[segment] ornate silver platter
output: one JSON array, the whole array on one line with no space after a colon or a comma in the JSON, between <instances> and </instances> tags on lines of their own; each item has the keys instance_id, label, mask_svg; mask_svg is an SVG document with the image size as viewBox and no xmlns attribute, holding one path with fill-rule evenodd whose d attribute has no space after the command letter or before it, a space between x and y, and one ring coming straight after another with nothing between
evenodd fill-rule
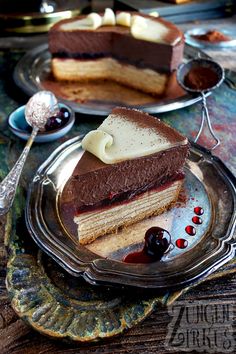
<instances>
[{"instance_id":1,"label":"ornate silver platter","mask_svg":"<svg viewBox=\"0 0 236 354\"><path fill-rule=\"evenodd\" d=\"M76 232L69 227L68 219L62 214L60 197L65 183L71 174L81 155L81 137L76 137L64 143L43 163L36 173L30 186L28 194L25 216L28 229L33 238L38 245L72 275L78 276L82 275L89 283L96 284L124 285L163 290L181 287L194 282L200 278L209 274L233 257L235 253L236 237L233 235L236 221L236 179L219 159L211 155L209 151L192 144L191 153L187 162L185 184L180 199L175 208L157 217L150 218L126 229L114 235L108 235L100 238L88 246L80 246L76 238ZM138 250L142 247L145 231L152 226L161 226L170 232L172 239L172 248L161 261L148 264L132 264L123 262L123 257L129 253ZM203 211L201 224L193 224L193 219L196 207L201 207ZM196 232L192 236L186 231L188 226L194 226ZM179 239L187 241L187 247L179 249Z\"/></svg>"},{"instance_id":2,"label":"ornate silver platter","mask_svg":"<svg viewBox=\"0 0 236 354\"><path fill-rule=\"evenodd\" d=\"M24 55L15 67L14 74L14 79L17 85L28 95L32 95L40 89L48 89L54 92L54 94L67 104L69 104L74 111L81 113L95 115L108 115L114 106L123 105L135 107L150 113L160 113L179 109L193 104L201 100L201 95L192 95L183 91L175 82L166 97L158 99L153 97L117 84L106 82L77 84L79 83L61 83L54 80L51 73L51 56L48 50L47 44L43 44L33 49ZM184 58L186 60L194 58L198 56L199 50L187 45L185 45ZM201 52L201 57L209 57Z\"/></svg>"}]
</instances>

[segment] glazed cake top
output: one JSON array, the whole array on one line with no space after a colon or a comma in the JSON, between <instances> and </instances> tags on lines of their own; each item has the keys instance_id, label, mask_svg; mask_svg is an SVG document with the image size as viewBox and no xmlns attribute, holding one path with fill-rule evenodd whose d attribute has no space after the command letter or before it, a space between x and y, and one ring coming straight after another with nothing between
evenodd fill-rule
<instances>
[{"instance_id":1,"label":"glazed cake top","mask_svg":"<svg viewBox=\"0 0 236 354\"><path fill-rule=\"evenodd\" d=\"M82 147L94 155L106 164L112 164L149 155L179 146L188 144L188 140L174 129L160 121L158 118L153 117L146 113L133 109L119 107L114 109L113 109L111 113L96 130L90 131L84 138L82 142Z\"/></svg>"}]
</instances>

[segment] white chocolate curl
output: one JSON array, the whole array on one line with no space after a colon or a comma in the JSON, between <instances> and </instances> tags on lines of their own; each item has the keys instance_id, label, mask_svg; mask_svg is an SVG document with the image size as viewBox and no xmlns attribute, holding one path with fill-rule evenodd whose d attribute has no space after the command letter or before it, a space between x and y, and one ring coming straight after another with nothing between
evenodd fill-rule
<instances>
[{"instance_id":1,"label":"white chocolate curl","mask_svg":"<svg viewBox=\"0 0 236 354\"><path fill-rule=\"evenodd\" d=\"M121 12L116 15L116 24L123 26L130 27L131 25L131 14L126 12Z\"/></svg>"},{"instance_id":2,"label":"white chocolate curl","mask_svg":"<svg viewBox=\"0 0 236 354\"><path fill-rule=\"evenodd\" d=\"M147 127L141 127L134 122L120 115L114 114L110 114L104 121L97 130L90 131L84 138L82 141L82 145L83 149L88 151L107 164L111 164L134 158L145 156L177 146L180 142L170 143L162 133L154 129ZM186 144L188 140L184 139L181 144Z\"/></svg>"},{"instance_id":3,"label":"white chocolate curl","mask_svg":"<svg viewBox=\"0 0 236 354\"><path fill-rule=\"evenodd\" d=\"M161 23L151 19L145 18L141 16L137 15L133 15L131 21L131 33L134 38L151 42L160 43L165 43L165 36L166 36L168 32L168 28L164 25Z\"/></svg>"},{"instance_id":4,"label":"white chocolate curl","mask_svg":"<svg viewBox=\"0 0 236 354\"><path fill-rule=\"evenodd\" d=\"M159 13L156 11L152 11L154 12L150 12L149 15L155 17L155 18L159 17Z\"/></svg>"},{"instance_id":5,"label":"white chocolate curl","mask_svg":"<svg viewBox=\"0 0 236 354\"><path fill-rule=\"evenodd\" d=\"M93 130L95 131L90 131L84 138L82 141L82 146L83 148L99 158L104 162L107 163L113 163L112 159L107 153L107 149L113 144L113 140L112 136L103 131L97 130ZM109 161L111 162L106 162Z\"/></svg>"},{"instance_id":6,"label":"white chocolate curl","mask_svg":"<svg viewBox=\"0 0 236 354\"><path fill-rule=\"evenodd\" d=\"M86 18L79 20L72 21L61 25L61 29L65 31L69 31L81 29L91 30L95 30L96 29L102 25L102 18L99 14L95 13L90 13Z\"/></svg>"},{"instance_id":7,"label":"white chocolate curl","mask_svg":"<svg viewBox=\"0 0 236 354\"><path fill-rule=\"evenodd\" d=\"M92 21L92 22L93 29L96 29L100 27L101 25L102 27L102 18L99 14L95 13L90 13L87 17L88 19Z\"/></svg>"},{"instance_id":8,"label":"white chocolate curl","mask_svg":"<svg viewBox=\"0 0 236 354\"><path fill-rule=\"evenodd\" d=\"M102 25L104 26L108 25L112 26L116 25L116 18L114 13L111 8L106 8L104 14L103 18L102 19Z\"/></svg>"}]
</instances>

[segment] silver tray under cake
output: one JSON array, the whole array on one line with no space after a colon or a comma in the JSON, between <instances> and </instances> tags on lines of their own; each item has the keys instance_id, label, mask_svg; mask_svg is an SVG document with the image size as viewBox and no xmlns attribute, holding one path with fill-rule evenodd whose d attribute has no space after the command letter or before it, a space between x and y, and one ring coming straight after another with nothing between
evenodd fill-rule
<instances>
[{"instance_id":1,"label":"silver tray under cake","mask_svg":"<svg viewBox=\"0 0 236 354\"><path fill-rule=\"evenodd\" d=\"M234 256L236 239L234 233L236 217L235 213L236 199L236 179L219 159L212 156L209 151L195 144L191 145L191 152L186 165L185 171L186 175L184 187L179 200L175 207L159 216L150 218L120 231L116 234L100 237L90 245L84 247L78 243L76 231L69 227L68 221L61 212L61 193L65 183L71 174L82 154L81 137L76 137L62 144L41 166L37 171L29 187L25 216L28 229L35 242L60 265L75 276L82 276L90 283L141 287L146 288L166 289L182 287L194 282L212 272ZM122 261L124 256L141 248L144 240L145 231L153 226L159 226L169 231L172 237L172 248L160 261L148 264L130 264ZM185 227L192 224L192 219L196 205L204 209L202 225L195 225L197 235L191 236L186 233ZM188 242L188 248L180 249L175 245L178 238L185 238ZM70 219L73 223L73 214Z\"/></svg>"},{"instance_id":2,"label":"silver tray under cake","mask_svg":"<svg viewBox=\"0 0 236 354\"><path fill-rule=\"evenodd\" d=\"M61 82L54 79L51 72L51 55L49 52L47 43L34 48L23 56L17 64L14 71L14 79L17 85L26 93L31 96L39 90L46 89L51 90L61 100L70 105L73 110L80 113L94 115L108 115L116 105L129 106L140 109L149 113L160 113L183 108L196 103L202 99L200 94L193 95L184 91L176 82L166 97L157 98L115 83L107 81L83 83L73 82ZM188 45L185 45L184 56L185 61L195 58L201 53L201 57L209 58L206 54Z\"/></svg>"}]
</instances>

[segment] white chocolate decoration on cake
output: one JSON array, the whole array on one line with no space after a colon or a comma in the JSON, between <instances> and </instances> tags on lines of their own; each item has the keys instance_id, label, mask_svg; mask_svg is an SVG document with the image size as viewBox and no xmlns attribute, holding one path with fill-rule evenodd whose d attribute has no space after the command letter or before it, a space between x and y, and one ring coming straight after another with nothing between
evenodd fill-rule
<instances>
[{"instance_id":1,"label":"white chocolate decoration on cake","mask_svg":"<svg viewBox=\"0 0 236 354\"><path fill-rule=\"evenodd\" d=\"M114 13L111 8L106 8L104 14L104 15L102 19L102 23L103 27L104 25L108 25L112 26L116 25L116 17Z\"/></svg>"},{"instance_id":2,"label":"white chocolate decoration on cake","mask_svg":"<svg viewBox=\"0 0 236 354\"><path fill-rule=\"evenodd\" d=\"M61 25L61 29L65 31L69 31L81 29L86 30L94 30L102 26L103 19L102 18L99 14L95 13L90 13L88 16L80 20L77 20L67 23Z\"/></svg>"},{"instance_id":3,"label":"white chocolate decoration on cake","mask_svg":"<svg viewBox=\"0 0 236 354\"><path fill-rule=\"evenodd\" d=\"M152 11L154 12L150 12L149 15L150 16L152 16L156 18L159 17L159 13L156 11Z\"/></svg>"},{"instance_id":4,"label":"white chocolate decoration on cake","mask_svg":"<svg viewBox=\"0 0 236 354\"><path fill-rule=\"evenodd\" d=\"M91 13L86 17L82 19L69 22L61 25L61 29L65 31L80 30L95 30L102 26L112 26L119 25L123 26L130 27L130 32L133 37L137 39L157 43L166 43L166 38L168 34L169 30L165 25L152 19L137 15L130 16L132 14L124 12L120 12L116 16L111 8L106 8L103 17L96 13Z\"/></svg>"},{"instance_id":5,"label":"white chocolate decoration on cake","mask_svg":"<svg viewBox=\"0 0 236 354\"><path fill-rule=\"evenodd\" d=\"M121 115L111 114L104 121L97 130L91 131L86 135L82 141L82 145L83 149L88 151L107 164L112 164L126 160L133 159L145 156L169 149L178 146L187 144L187 140L185 137L182 142L170 142L165 136L165 135L153 128L147 127L142 127L138 125L133 121L126 118Z\"/></svg>"},{"instance_id":6,"label":"white chocolate decoration on cake","mask_svg":"<svg viewBox=\"0 0 236 354\"><path fill-rule=\"evenodd\" d=\"M116 24L119 25L129 27L131 26L131 14L127 12L121 12L116 15Z\"/></svg>"},{"instance_id":7,"label":"white chocolate decoration on cake","mask_svg":"<svg viewBox=\"0 0 236 354\"><path fill-rule=\"evenodd\" d=\"M133 17L132 15L131 26L131 33L134 38L151 42L158 43L165 43L165 37L167 36L168 32L168 28L164 25L154 20L143 17L142 16L134 15Z\"/></svg>"}]
</instances>

